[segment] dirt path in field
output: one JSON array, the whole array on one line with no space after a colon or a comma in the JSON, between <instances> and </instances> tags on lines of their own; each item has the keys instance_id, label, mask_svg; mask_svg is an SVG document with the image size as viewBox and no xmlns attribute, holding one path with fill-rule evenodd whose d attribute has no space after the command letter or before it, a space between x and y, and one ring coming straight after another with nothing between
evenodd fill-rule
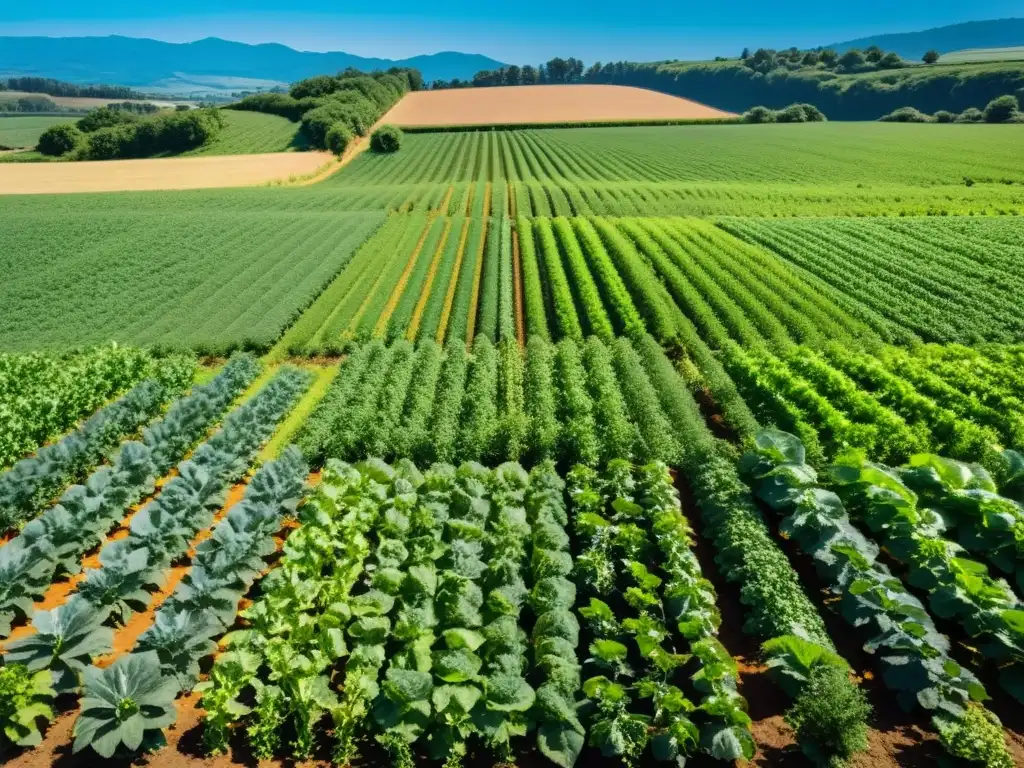
<instances>
[{"instance_id":1,"label":"dirt path in field","mask_svg":"<svg viewBox=\"0 0 1024 768\"><path fill-rule=\"evenodd\" d=\"M523 284L519 238L518 230L513 221L511 228L512 240L513 274L514 304L517 340L520 348L524 349L526 344L526 327L524 311Z\"/></svg>"},{"instance_id":2,"label":"dirt path in field","mask_svg":"<svg viewBox=\"0 0 1024 768\"><path fill-rule=\"evenodd\" d=\"M440 344L444 343L460 272L463 259L470 226L471 217L467 215L464 221L452 274L438 326L436 341ZM473 188L469 186L469 193L467 197L467 212L471 205L474 192Z\"/></svg>"},{"instance_id":3,"label":"dirt path in field","mask_svg":"<svg viewBox=\"0 0 1024 768\"><path fill-rule=\"evenodd\" d=\"M769 677L766 666L760 661L759 643L742 629L746 610L740 602L738 588L722 578L714 558L714 546L702 534L702 520L689 488L680 475L676 480L684 513L695 532L695 551L704 574L714 585L722 618L718 637L736 660L739 670L739 691L747 699L757 751L751 763L757 766L794 766L810 768L811 762L804 757L783 715L792 703ZM827 609L822 614L829 632L839 651L859 674L859 683L875 709L868 735L868 751L857 755L850 764L859 768L906 768L910 766L934 766L943 751L924 714L906 714L896 705L894 697L871 671L871 663L855 636L840 618ZM805 567L810 565L797 562L795 566L803 584L813 599L815 595Z\"/></svg>"},{"instance_id":4,"label":"dirt path in field","mask_svg":"<svg viewBox=\"0 0 1024 768\"><path fill-rule=\"evenodd\" d=\"M475 264L474 278L467 322L467 329L466 342L467 346L471 346L473 341L476 328L476 320L479 301L479 293L489 233L490 210L492 198L492 182L487 182L485 188L484 207L483 205L484 217L481 241Z\"/></svg>"},{"instance_id":5,"label":"dirt path in field","mask_svg":"<svg viewBox=\"0 0 1024 768\"><path fill-rule=\"evenodd\" d=\"M314 173L331 161L331 154L322 152L287 152L255 155L239 155L97 161L36 163L0 163L0 195L192 189L259 185Z\"/></svg>"},{"instance_id":6,"label":"dirt path in field","mask_svg":"<svg viewBox=\"0 0 1024 768\"><path fill-rule=\"evenodd\" d=\"M552 85L518 86L410 92L386 114L382 121L400 126L432 126L591 122L634 120L681 120L727 118L736 115L686 99L646 89L615 85L584 84L580 85Z\"/></svg>"},{"instance_id":7,"label":"dirt path in field","mask_svg":"<svg viewBox=\"0 0 1024 768\"><path fill-rule=\"evenodd\" d=\"M443 233L440 238L439 243L431 262L421 293L414 310L406 336L408 341L415 341L425 308L429 299L439 264L447 247L452 227L452 218L446 216Z\"/></svg>"}]
</instances>

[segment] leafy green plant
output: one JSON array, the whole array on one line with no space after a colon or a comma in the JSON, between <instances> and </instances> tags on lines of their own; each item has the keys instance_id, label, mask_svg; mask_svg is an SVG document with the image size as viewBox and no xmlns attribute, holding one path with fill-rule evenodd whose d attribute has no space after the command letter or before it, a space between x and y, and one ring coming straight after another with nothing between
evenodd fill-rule
<instances>
[{"instance_id":1,"label":"leafy green plant","mask_svg":"<svg viewBox=\"0 0 1024 768\"><path fill-rule=\"evenodd\" d=\"M48 723L56 716L52 707L55 694L52 685L52 674L49 670L29 671L23 664L8 664L0 668L0 732L3 737L0 741L0 755L12 747L31 747L40 743L42 736L39 729L40 719Z\"/></svg>"},{"instance_id":2,"label":"leafy green plant","mask_svg":"<svg viewBox=\"0 0 1024 768\"><path fill-rule=\"evenodd\" d=\"M111 758L122 748L130 753L159 748L164 742L162 729L172 724L178 717L173 703L178 690L174 680L161 677L159 660L154 652L124 655L106 669L86 668L80 714L75 722L73 751L77 753L90 747L103 758Z\"/></svg>"},{"instance_id":3,"label":"leafy green plant","mask_svg":"<svg viewBox=\"0 0 1024 768\"><path fill-rule=\"evenodd\" d=\"M805 754L818 765L841 766L856 753L867 750L867 719L872 711L863 691L848 684L848 671L838 666L826 663L812 666L809 677L785 715L786 721L796 732L797 740Z\"/></svg>"},{"instance_id":4,"label":"leafy green plant","mask_svg":"<svg viewBox=\"0 0 1024 768\"><path fill-rule=\"evenodd\" d=\"M36 612L33 619L34 633L8 645L5 657L7 664L22 664L31 672L47 669L52 673L54 689L59 693L76 691L80 685L82 676L91 659L112 652L113 631L103 625L108 613L91 605L80 596L72 596L65 604L49 611Z\"/></svg>"}]
</instances>

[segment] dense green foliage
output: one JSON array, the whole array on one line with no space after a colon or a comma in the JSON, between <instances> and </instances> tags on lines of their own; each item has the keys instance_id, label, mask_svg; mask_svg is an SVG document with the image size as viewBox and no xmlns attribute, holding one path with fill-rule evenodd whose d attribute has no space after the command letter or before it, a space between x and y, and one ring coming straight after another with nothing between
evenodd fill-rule
<instances>
[{"instance_id":1,"label":"dense green foliage","mask_svg":"<svg viewBox=\"0 0 1024 768\"><path fill-rule=\"evenodd\" d=\"M422 85L422 78L417 70L394 68L385 72L375 72L369 75L353 70L347 70L335 76L323 75L306 79L293 84L289 94L261 93L247 96L228 107L236 110L262 112L282 116L294 122L301 121L303 132L310 143L316 148L328 148L327 139L329 132L337 126L354 135L365 136L376 121L409 90L418 90Z\"/></svg>"},{"instance_id":2,"label":"dense green foliage","mask_svg":"<svg viewBox=\"0 0 1024 768\"><path fill-rule=\"evenodd\" d=\"M74 150L83 139L82 133L75 125L68 123L59 123L49 127L40 134L35 148L44 155L55 157L64 155Z\"/></svg>"},{"instance_id":3,"label":"dense green foliage","mask_svg":"<svg viewBox=\"0 0 1024 768\"><path fill-rule=\"evenodd\" d=\"M172 389L184 387L191 377L191 367L180 358L158 359L146 351L114 345L61 355L33 354L0 354L0 406L4 427L0 435L0 468L4 467L72 428L81 419L87 417L111 399L147 378L154 377L168 383Z\"/></svg>"},{"instance_id":4,"label":"dense green foliage","mask_svg":"<svg viewBox=\"0 0 1024 768\"><path fill-rule=\"evenodd\" d=\"M10 271L0 287L4 331L0 336L0 346L9 349L60 349L112 340L222 353L236 347L267 348L331 280L380 221L379 215L354 214L329 216L300 212L272 215L256 212L219 214L195 209L190 213L154 218L127 214L66 216L67 238L47 240L45 263L26 243L34 236L10 217L0 217L0 246L9 256ZM37 291L62 291L64 297L59 304L45 304L34 299ZM107 229L107 237L93 237L93 225Z\"/></svg>"},{"instance_id":5,"label":"dense green foliage","mask_svg":"<svg viewBox=\"0 0 1024 768\"><path fill-rule=\"evenodd\" d=\"M386 347L377 342L359 346L344 363L340 373L298 436L298 443L310 460L318 463L329 457L351 460L368 454L386 459L413 458L422 463L455 459L487 462L556 460L560 465L603 463L617 457L645 461L676 461L681 449L674 434L678 412L667 390L685 386L652 341L619 339L609 346L593 336L583 345L567 339L555 345L533 336L524 352L511 339L496 346L480 335L468 357L463 343L450 344L443 353L432 343L416 353L407 341ZM413 374L420 369L419 357L440 355L438 374L424 381Z\"/></svg>"}]
</instances>

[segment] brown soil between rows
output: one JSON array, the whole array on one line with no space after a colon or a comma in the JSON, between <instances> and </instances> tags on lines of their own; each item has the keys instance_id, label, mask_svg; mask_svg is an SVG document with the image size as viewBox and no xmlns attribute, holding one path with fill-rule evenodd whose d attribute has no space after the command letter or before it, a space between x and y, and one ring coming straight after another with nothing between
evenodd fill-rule
<instances>
[{"instance_id":1,"label":"brown soil between rows","mask_svg":"<svg viewBox=\"0 0 1024 768\"><path fill-rule=\"evenodd\" d=\"M690 100L650 90L626 86L597 84L576 84L496 87L412 92L406 95L383 117L382 122L403 126L431 126L587 122L630 120L714 119L735 116L730 113Z\"/></svg>"},{"instance_id":2,"label":"brown soil between rows","mask_svg":"<svg viewBox=\"0 0 1024 768\"><path fill-rule=\"evenodd\" d=\"M484 260L486 256L489 231L490 212L492 200L492 182L487 182L485 188L482 229L479 248L476 257L469 312L467 321L466 342L467 346L471 346L475 336L480 287L484 264Z\"/></svg>"},{"instance_id":3,"label":"brown soil between rows","mask_svg":"<svg viewBox=\"0 0 1024 768\"><path fill-rule=\"evenodd\" d=\"M153 493L129 508L122 520L103 539L100 545L89 552L81 560L82 569L76 574L64 576L53 582L40 599L33 604L33 611L48 611L63 604L86 577L86 570L100 568L100 553L108 543L128 536L132 519L144 506L152 501L160 491L177 473L176 467L157 482ZM35 632L30 616L24 623L14 628L9 637L0 642L0 649L10 643L23 638Z\"/></svg>"},{"instance_id":4,"label":"brown soil between rows","mask_svg":"<svg viewBox=\"0 0 1024 768\"><path fill-rule=\"evenodd\" d=\"M798 748L792 729L784 722L784 711L790 707L790 700L768 676L766 667L760 660L759 643L742 629L746 611L740 601L738 587L723 579L714 560L714 546L702 534L702 521L690 489L680 475L676 479L684 513L695 532L695 551L704 574L714 585L722 618L719 639L732 654L739 668L738 690L747 699L757 751L751 764L758 766L812 766ZM832 611L822 610L827 628L839 651L855 670L874 710L868 735L868 750L857 755L851 763L858 768L905 768L909 766L934 766L942 752L937 736L929 730L927 718L921 715L904 713L897 705L894 697L873 674L869 660L851 630ZM802 584L808 585L806 570L795 563Z\"/></svg>"},{"instance_id":5,"label":"brown soil between rows","mask_svg":"<svg viewBox=\"0 0 1024 768\"><path fill-rule=\"evenodd\" d=\"M150 765L157 767L186 768L222 766L254 765L255 761L231 756L205 757L200 748L203 710L198 706L200 694L193 692L177 699L175 705L179 718L166 732L167 746L153 754L137 756L131 759L102 761L105 766ZM78 712L77 700L72 696L57 702L61 712L47 730L40 745L22 752L4 764L21 768L42 768L46 766L60 766L64 768L92 768L99 764L98 758L89 751L73 754L73 725ZM155 598L147 611L135 614L128 624L115 633L114 653L96 660L97 666L107 666L123 653L128 652L152 620L153 615L188 570L189 566L180 566L168 579L167 585ZM189 557L193 557L195 547L212 534L212 527L243 497L247 482L234 485L225 503L213 524L198 535L190 548ZM287 519L278 533L274 535L275 553L267 557L267 566L260 578L274 567L288 535L299 524ZM309 485L317 485L321 472L312 472L308 479ZM252 601L244 596L239 603L238 613L248 607ZM284 765L283 761L260 761L260 765ZM309 764L329 765L329 761L317 761Z\"/></svg>"},{"instance_id":6,"label":"brown soil between rows","mask_svg":"<svg viewBox=\"0 0 1024 768\"><path fill-rule=\"evenodd\" d=\"M524 311L523 290L523 284L520 247L518 228L511 226L512 242L513 278L515 321L517 340L520 348L525 348L526 342L526 324Z\"/></svg>"}]
</instances>

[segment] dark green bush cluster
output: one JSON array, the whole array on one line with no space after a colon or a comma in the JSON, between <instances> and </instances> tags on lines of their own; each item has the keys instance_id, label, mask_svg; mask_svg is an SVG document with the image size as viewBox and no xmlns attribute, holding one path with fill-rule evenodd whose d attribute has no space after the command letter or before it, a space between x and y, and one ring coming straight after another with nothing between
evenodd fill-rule
<instances>
[{"instance_id":1,"label":"dark green bush cluster","mask_svg":"<svg viewBox=\"0 0 1024 768\"><path fill-rule=\"evenodd\" d=\"M376 152L389 153L397 151L400 147L401 142L403 135L402 131L398 127L391 125L383 125L372 134L370 145L372 150Z\"/></svg>"},{"instance_id":2,"label":"dark green bush cluster","mask_svg":"<svg viewBox=\"0 0 1024 768\"><path fill-rule=\"evenodd\" d=\"M101 128L86 134L84 140L75 152L77 159L93 160L149 157L161 154L177 154L203 145L219 133L224 124L223 115L216 109L203 109L184 112L169 112L152 118L128 122Z\"/></svg>"},{"instance_id":3,"label":"dark green bush cluster","mask_svg":"<svg viewBox=\"0 0 1024 768\"><path fill-rule=\"evenodd\" d=\"M340 155L355 136L365 136L378 118L408 91L422 89L422 78L418 70L393 68L385 72L376 72L368 75L351 68L335 76L319 75L295 83L288 94L270 93L249 95L228 108L264 112L279 115L296 122L301 121L303 132L313 147L329 149Z\"/></svg>"},{"instance_id":4,"label":"dark green bush cluster","mask_svg":"<svg viewBox=\"0 0 1024 768\"><path fill-rule=\"evenodd\" d=\"M201 146L218 134L225 122L219 110L212 109L166 112L150 118L141 118L128 111L105 107L93 111L80 120L76 125L64 124L53 126L41 135L37 147L41 153L52 156L66 156L78 160L93 160L148 157L163 154L176 154Z\"/></svg>"},{"instance_id":5,"label":"dark green bush cluster","mask_svg":"<svg viewBox=\"0 0 1024 768\"><path fill-rule=\"evenodd\" d=\"M822 122L827 120L826 116L814 105L802 103L795 103L777 111L763 106L755 106L743 114L742 122L751 124L770 123L783 123Z\"/></svg>"},{"instance_id":6,"label":"dark green bush cluster","mask_svg":"<svg viewBox=\"0 0 1024 768\"><path fill-rule=\"evenodd\" d=\"M948 123L1015 123L1024 122L1024 114L1020 110L1018 99L1013 95L1004 95L991 100L984 110L972 107L958 114L945 110L940 110L931 116L912 107L900 108L878 119L885 122Z\"/></svg>"},{"instance_id":7,"label":"dark green bush cluster","mask_svg":"<svg viewBox=\"0 0 1024 768\"><path fill-rule=\"evenodd\" d=\"M40 135L36 149L43 154L50 156L61 156L75 149L83 137L81 132L74 124L62 123L51 126Z\"/></svg>"}]
</instances>

